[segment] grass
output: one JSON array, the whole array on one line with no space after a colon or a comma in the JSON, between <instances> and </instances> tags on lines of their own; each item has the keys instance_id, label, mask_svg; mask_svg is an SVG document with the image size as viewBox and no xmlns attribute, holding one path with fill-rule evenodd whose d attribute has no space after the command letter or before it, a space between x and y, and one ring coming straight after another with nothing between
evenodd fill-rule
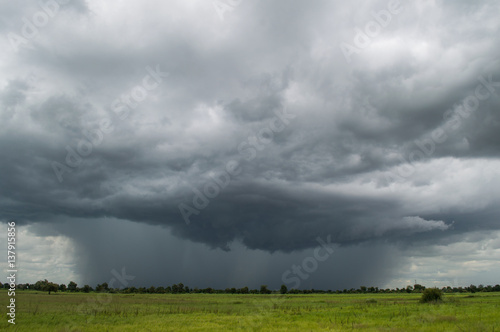
<instances>
[{"instance_id":1,"label":"grass","mask_svg":"<svg viewBox=\"0 0 500 332\"><path fill-rule=\"evenodd\" d=\"M141 294L57 293L49 295L45 292L27 291L16 291L16 325L9 324L5 313L0 325L0 330L23 331L215 331L227 330L248 331L335 331L352 330L377 331L500 331L500 293L446 294L442 303L434 304L419 303L422 294L336 294L282 295L190 294ZM1 291L3 308L7 305L8 297L6 291Z\"/></svg>"}]
</instances>

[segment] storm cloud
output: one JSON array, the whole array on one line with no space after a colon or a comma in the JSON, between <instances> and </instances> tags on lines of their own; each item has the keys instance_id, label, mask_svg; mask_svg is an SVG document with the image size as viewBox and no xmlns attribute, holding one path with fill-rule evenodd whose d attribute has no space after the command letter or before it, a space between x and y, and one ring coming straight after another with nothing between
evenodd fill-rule
<instances>
[{"instance_id":1,"label":"storm cloud","mask_svg":"<svg viewBox=\"0 0 500 332\"><path fill-rule=\"evenodd\" d=\"M282 272L317 246L316 237L330 235L341 257L334 258L345 274L336 272L331 262L303 287L356 287L371 280L380 285L405 276L400 268L409 262L403 256L439 257L440 251L433 246L453 246L461 242L488 241L499 229L500 74L499 3L492 1L463 2L459 1L364 1L354 4L337 1L152 1L108 4L91 1L24 1L18 6L4 5L0 95L0 155L0 219L17 221L39 235L68 237L83 258L72 268L84 281L105 282L113 261L126 266L128 245L144 248L144 263L129 263L136 273L160 260L163 252L189 248L240 273L255 271L236 281L220 281L222 266L208 273L208 281L193 276L211 269L191 255L185 265L174 263L175 255L165 254L176 270L175 277L196 285L258 283L280 284ZM158 266L143 282L161 283L166 272ZM148 240L135 237L142 227ZM377 252L372 258L362 252ZM122 239L135 238L130 245Z\"/></svg>"}]
</instances>

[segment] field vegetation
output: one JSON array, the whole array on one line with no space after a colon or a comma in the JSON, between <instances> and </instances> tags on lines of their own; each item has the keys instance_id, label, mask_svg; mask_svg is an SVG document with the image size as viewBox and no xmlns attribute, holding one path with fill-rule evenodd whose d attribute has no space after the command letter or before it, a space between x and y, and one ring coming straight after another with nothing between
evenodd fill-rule
<instances>
[{"instance_id":1,"label":"field vegetation","mask_svg":"<svg viewBox=\"0 0 500 332\"><path fill-rule=\"evenodd\" d=\"M23 331L221 331L334 331L354 330L375 331L500 331L500 292L446 293L440 302L421 303L422 294L413 292L408 293L284 294L277 292L270 294L211 294L199 293L157 294L86 292L53 292L49 295L47 291L17 290L16 295L16 325L9 324L5 317L0 323L0 330ZM6 306L8 297L6 290L1 290L3 301Z\"/></svg>"}]
</instances>

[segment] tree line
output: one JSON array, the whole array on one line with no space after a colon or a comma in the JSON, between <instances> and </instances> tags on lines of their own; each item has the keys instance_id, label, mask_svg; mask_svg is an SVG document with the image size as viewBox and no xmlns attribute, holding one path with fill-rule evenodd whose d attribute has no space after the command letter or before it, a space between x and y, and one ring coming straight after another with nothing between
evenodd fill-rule
<instances>
[{"instance_id":1,"label":"tree line","mask_svg":"<svg viewBox=\"0 0 500 332\"><path fill-rule=\"evenodd\" d=\"M267 285L260 286L260 289L249 289L248 287L219 289L207 288L202 289L196 288L191 288L181 283L166 287L136 287L132 286L121 289L117 288L110 288L107 282L99 284L94 288L88 285L80 287L74 281L70 281L67 285L54 283L45 279L38 281L34 284L18 284L16 288L20 290L32 290L52 292L85 292L83 293L96 292L118 293L127 294L134 293L167 294L195 293L216 294L269 294L273 293L290 294L311 294L315 293L342 294L371 293L421 293L427 288L421 284L409 285L406 288L384 289L377 287L371 287L361 286L357 289L330 290L308 289L301 290L295 289L288 289L286 285L281 285L280 290L270 290ZM442 293L465 293L488 292L500 292L500 285L491 286L477 285L472 285L464 287L454 287L446 286L441 288ZM0 288L9 288L8 284L2 284L0 281Z\"/></svg>"}]
</instances>

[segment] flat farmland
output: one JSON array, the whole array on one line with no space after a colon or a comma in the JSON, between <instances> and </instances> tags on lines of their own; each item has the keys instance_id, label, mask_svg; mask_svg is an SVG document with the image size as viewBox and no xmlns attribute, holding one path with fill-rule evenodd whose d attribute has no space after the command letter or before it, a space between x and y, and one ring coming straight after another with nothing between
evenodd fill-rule
<instances>
[{"instance_id":1,"label":"flat farmland","mask_svg":"<svg viewBox=\"0 0 500 332\"><path fill-rule=\"evenodd\" d=\"M5 314L0 326L0 330L11 331L226 331L338 331L352 330L373 331L500 331L500 293L478 293L446 294L442 303L432 304L419 303L420 294L383 293L373 294L309 294L286 295L234 294L123 294L59 292L50 294L34 291L16 291L16 325L9 324ZM7 305L7 293L3 291L3 303Z\"/></svg>"}]
</instances>

